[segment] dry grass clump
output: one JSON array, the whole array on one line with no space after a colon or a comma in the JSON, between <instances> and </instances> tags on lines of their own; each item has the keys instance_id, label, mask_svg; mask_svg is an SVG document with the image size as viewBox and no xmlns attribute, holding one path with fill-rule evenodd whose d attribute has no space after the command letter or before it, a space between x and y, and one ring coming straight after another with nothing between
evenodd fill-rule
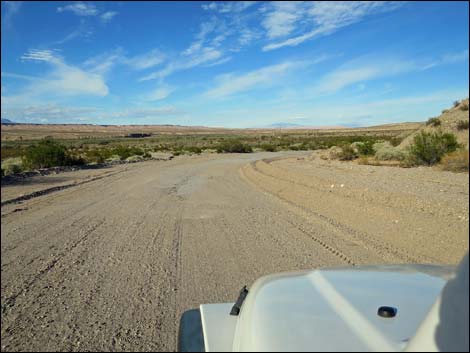
<instances>
[{"instance_id":1,"label":"dry grass clump","mask_svg":"<svg viewBox=\"0 0 470 353\"><path fill-rule=\"evenodd\" d=\"M469 150L459 150L448 154L443 157L439 165L441 169L448 171L457 172L469 172Z\"/></svg>"},{"instance_id":2,"label":"dry grass clump","mask_svg":"<svg viewBox=\"0 0 470 353\"><path fill-rule=\"evenodd\" d=\"M457 129L460 130L468 130L469 128L469 120L461 120L457 122Z\"/></svg>"}]
</instances>

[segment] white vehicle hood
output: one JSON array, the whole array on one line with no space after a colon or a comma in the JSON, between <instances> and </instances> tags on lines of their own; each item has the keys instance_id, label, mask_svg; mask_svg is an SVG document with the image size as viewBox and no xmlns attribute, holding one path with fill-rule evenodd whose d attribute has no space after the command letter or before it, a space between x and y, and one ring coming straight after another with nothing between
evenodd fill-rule
<instances>
[{"instance_id":1,"label":"white vehicle hood","mask_svg":"<svg viewBox=\"0 0 470 353\"><path fill-rule=\"evenodd\" d=\"M401 351L413 336L449 278L454 268L437 266L406 266L390 266L341 268L325 269L292 274L284 274L265 277L257 281L251 288L235 324L233 334L229 342L233 351ZM394 318L383 318L376 313L380 306L389 306L398 309Z\"/></svg>"}]
</instances>

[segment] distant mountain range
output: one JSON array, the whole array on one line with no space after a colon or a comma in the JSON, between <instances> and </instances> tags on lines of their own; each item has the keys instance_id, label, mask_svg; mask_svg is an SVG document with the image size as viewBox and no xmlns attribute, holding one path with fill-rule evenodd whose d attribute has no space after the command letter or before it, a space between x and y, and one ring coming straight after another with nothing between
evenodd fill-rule
<instances>
[{"instance_id":1,"label":"distant mountain range","mask_svg":"<svg viewBox=\"0 0 470 353\"><path fill-rule=\"evenodd\" d=\"M14 124L16 123L8 119L1 118L1 124Z\"/></svg>"},{"instance_id":2,"label":"distant mountain range","mask_svg":"<svg viewBox=\"0 0 470 353\"><path fill-rule=\"evenodd\" d=\"M278 129L282 128L287 129L329 129L344 128L344 126L309 126L292 123L284 122L278 122L280 123L275 123L262 127L265 128L274 128Z\"/></svg>"},{"instance_id":3,"label":"distant mountain range","mask_svg":"<svg viewBox=\"0 0 470 353\"><path fill-rule=\"evenodd\" d=\"M300 127L301 125L293 123L281 122L277 123L274 123L267 126L267 127L272 128L285 128Z\"/></svg>"}]
</instances>

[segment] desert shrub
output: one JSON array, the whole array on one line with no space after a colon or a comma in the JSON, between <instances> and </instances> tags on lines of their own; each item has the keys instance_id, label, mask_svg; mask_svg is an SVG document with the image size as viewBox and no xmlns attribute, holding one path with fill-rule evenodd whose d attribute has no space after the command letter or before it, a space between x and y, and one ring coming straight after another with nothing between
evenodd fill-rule
<instances>
[{"instance_id":1,"label":"desert shrub","mask_svg":"<svg viewBox=\"0 0 470 353\"><path fill-rule=\"evenodd\" d=\"M343 152L341 147L337 146L333 146L329 148L328 153L328 158L326 159L339 159Z\"/></svg>"},{"instance_id":2,"label":"desert shrub","mask_svg":"<svg viewBox=\"0 0 470 353\"><path fill-rule=\"evenodd\" d=\"M408 163L431 165L439 162L443 156L447 153L453 152L460 146L455 136L451 133L443 133L442 131L432 132L421 131L419 134L415 135L413 142L409 147L409 154Z\"/></svg>"},{"instance_id":3,"label":"desert shrub","mask_svg":"<svg viewBox=\"0 0 470 353\"><path fill-rule=\"evenodd\" d=\"M386 142L377 143L373 145L374 154L376 159L382 161L396 160L400 161L404 159L406 157L405 156L404 152L397 147L393 147L391 143L386 141Z\"/></svg>"},{"instance_id":4,"label":"desert shrub","mask_svg":"<svg viewBox=\"0 0 470 353\"><path fill-rule=\"evenodd\" d=\"M100 163L98 164L104 163L107 157L108 157L106 154L103 150L94 149L92 150L87 150L85 151L86 161L89 163Z\"/></svg>"},{"instance_id":5,"label":"desert shrub","mask_svg":"<svg viewBox=\"0 0 470 353\"><path fill-rule=\"evenodd\" d=\"M14 144L16 145L8 146L2 146L1 149L1 159L3 160L8 158L12 158L19 157L23 156L25 151L24 147Z\"/></svg>"},{"instance_id":6,"label":"desert shrub","mask_svg":"<svg viewBox=\"0 0 470 353\"><path fill-rule=\"evenodd\" d=\"M253 152L252 147L249 145L245 144L238 140L230 140L220 143L216 148L216 149L218 153L249 153Z\"/></svg>"},{"instance_id":7,"label":"desert shrub","mask_svg":"<svg viewBox=\"0 0 470 353\"><path fill-rule=\"evenodd\" d=\"M469 109L469 103L468 98L467 100L462 102L460 106L460 109L463 111L468 111Z\"/></svg>"},{"instance_id":8,"label":"desert shrub","mask_svg":"<svg viewBox=\"0 0 470 353\"><path fill-rule=\"evenodd\" d=\"M435 117L434 118L430 118L426 123L427 126L431 126L436 127L441 125L441 122L439 118Z\"/></svg>"},{"instance_id":9,"label":"desert shrub","mask_svg":"<svg viewBox=\"0 0 470 353\"><path fill-rule=\"evenodd\" d=\"M276 152L277 150L277 146L276 146L272 144L266 143L264 143L260 145L260 148L264 150L264 151L271 152Z\"/></svg>"},{"instance_id":10,"label":"desert shrub","mask_svg":"<svg viewBox=\"0 0 470 353\"><path fill-rule=\"evenodd\" d=\"M367 140L365 141L353 142L351 145L359 155L365 156L374 154L374 148L373 150L374 142L371 140Z\"/></svg>"},{"instance_id":11,"label":"desert shrub","mask_svg":"<svg viewBox=\"0 0 470 353\"><path fill-rule=\"evenodd\" d=\"M345 161L352 160L358 157L358 156L351 144L343 144L341 147L341 151L338 155L338 159L341 160Z\"/></svg>"},{"instance_id":12,"label":"desert shrub","mask_svg":"<svg viewBox=\"0 0 470 353\"><path fill-rule=\"evenodd\" d=\"M1 168L3 172L2 176L5 175L14 174L22 172L24 168L23 166L22 159L18 157L14 158L10 158L6 159L2 162Z\"/></svg>"},{"instance_id":13,"label":"desert shrub","mask_svg":"<svg viewBox=\"0 0 470 353\"><path fill-rule=\"evenodd\" d=\"M457 100L453 102L453 106L454 108L458 106L460 103L461 102Z\"/></svg>"},{"instance_id":14,"label":"desert shrub","mask_svg":"<svg viewBox=\"0 0 470 353\"><path fill-rule=\"evenodd\" d=\"M185 147L185 150L190 153L198 154L202 153L202 149L200 147L196 146L187 146L189 147Z\"/></svg>"},{"instance_id":15,"label":"desert shrub","mask_svg":"<svg viewBox=\"0 0 470 353\"><path fill-rule=\"evenodd\" d=\"M143 150L137 147L132 147L120 145L111 150L110 153L113 155L117 155L119 156L121 160L125 160L130 157L135 155L140 156L144 154Z\"/></svg>"},{"instance_id":16,"label":"desert shrub","mask_svg":"<svg viewBox=\"0 0 470 353\"><path fill-rule=\"evenodd\" d=\"M444 109L443 111L442 109L442 114L448 113L449 111L449 109Z\"/></svg>"},{"instance_id":17,"label":"desert shrub","mask_svg":"<svg viewBox=\"0 0 470 353\"><path fill-rule=\"evenodd\" d=\"M292 144L288 146L287 149L290 150L297 151L301 150L300 144Z\"/></svg>"},{"instance_id":18,"label":"desert shrub","mask_svg":"<svg viewBox=\"0 0 470 353\"><path fill-rule=\"evenodd\" d=\"M440 162L441 169L449 171L458 172L469 172L469 150L457 150L459 151L452 152L443 156Z\"/></svg>"},{"instance_id":19,"label":"desert shrub","mask_svg":"<svg viewBox=\"0 0 470 353\"><path fill-rule=\"evenodd\" d=\"M51 139L45 139L37 143L28 147L23 157L23 164L27 169L45 168L57 166L64 166L78 164L82 164L82 160L71 155L65 146Z\"/></svg>"},{"instance_id":20,"label":"desert shrub","mask_svg":"<svg viewBox=\"0 0 470 353\"><path fill-rule=\"evenodd\" d=\"M457 129L460 130L468 130L469 128L469 120L461 120L457 122Z\"/></svg>"}]
</instances>

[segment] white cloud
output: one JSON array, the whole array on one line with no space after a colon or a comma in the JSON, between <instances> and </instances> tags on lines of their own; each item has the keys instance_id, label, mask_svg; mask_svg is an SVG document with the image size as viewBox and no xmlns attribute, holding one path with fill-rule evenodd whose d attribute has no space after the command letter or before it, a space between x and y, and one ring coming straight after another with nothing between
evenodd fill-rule
<instances>
[{"instance_id":1,"label":"white cloud","mask_svg":"<svg viewBox=\"0 0 470 353\"><path fill-rule=\"evenodd\" d=\"M45 123L81 123L94 120L100 111L98 108L92 107L70 107L54 104L32 104L26 103L25 105L2 108L2 117L7 117L16 122ZM4 97L2 97L2 106L4 103Z\"/></svg>"},{"instance_id":2,"label":"white cloud","mask_svg":"<svg viewBox=\"0 0 470 353\"><path fill-rule=\"evenodd\" d=\"M198 52L202 47L202 41L198 40L198 41L193 42L189 47L182 52L182 55L187 56L193 55L194 54Z\"/></svg>"},{"instance_id":3,"label":"white cloud","mask_svg":"<svg viewBox=\"0 0 470 353\"><path fill-rule=\"evenodd\" d=\"M106 96L108 93L108 88L102 76L97 73L85 71L75 66L69 65L59 56L54 51L46 50L31 50L22 56L23 60L27 60L43 62L51 66L52 70L42 77L38 78L21 75L6 74L13 78L26 79L32 82L25 87L19 95L6 98L13 102L19 103L23 101L26 103L31 99L41 97L43 98L73 96L87 95L92 96Z\"/></svg>"},{"instance_id":4,"label":"white cloud","mask_svg":"<svg viewBox=\"0 0 470 353\"><path fill-rule=\"evenodd\" d=\"M87 20L81 17L79 26L66 35L60 39L51 43L53 45L58 45L63 44L72 40L76 38L88 38L92 36L93 34L93 27L89 24Z\"/></svg>"},{"instance_id":5,"label":"white cloud","mask_svg":"<svg viewBox=\"0 0 470 353\"><path fill-rule=\"evenodd\" d=\"M212 2L208 4L202 4L201 6L204 10L209 11L216 11L220 13L224 13L241 12L250 7L256 4L259 1L231 1L225 2L219 1L221 2Z\"/></svg>"},{"instance_id":6,"label":"white cloud","mask_svg":"<svg viewBox=\"0 0 470 353\"><path fill-rule=\"evenodd\" d=\"M54 95L65 96L85 95L98 96L102 97L108 95L109 90L101 75L84 71L76 67L63 63L57 65L51 76L39 85L33 87L33 91L38 95L43 95L47 93Z\"/></svg>"},{"instance_id":7,"label":"white cloud","mask_svg":"<svg viewBox=\"0 0 470 353\"><path fill-rule=\"evenodd\" d=\"M370 80L400 74L418 69L418 66L412 61L397 58L381 57L370 55L351 60L337 69L325 75L315 87L314 94L330 94L338 91L348 86Z\"/></svg>"},{"instance_id":8,"label":"white cloud","mask_svg":"<svg viewBox=\"0 0 470 353\"><path fill-rule=\"evenodd\" d=\"M217 78L218 84L204 94L206 97L215 98L219 98L229 96L241 92L249 90L262 85L270 85L292 69L299 67L300 62L285 62L280 64L264 67L241 75L231 74L226 74L222 75Z\"/></svg>"},{"instance_id":9,"label":"white cloud","mask_svg":"<svg viewBox=\"0 0 470 353\"><path fill-rule=\"evenodd\" d=\"M31 49L20 57L21 61L38 61L51 62L59 60L54 56L56 55L54 50L50 50L46 49L46 50Z\"/></svg>"},{"instance_id":10,"label":"white cloud","mask_svg":"<svg viewBox=\"0 0 470 353\"><path fill-rule=\"evenodd\" d=\"M252 29L245 27L239 31L240 34L238 38L238 42L241 46L245 46L249 44L254 40L258 39L260 37L260 33Z\"/></svg>"},{"instance_id":11,"label":"white cloud","mask_svg":"<svg viewBox=\"0 0 470 353\"><path fill-rule=\"evenodd\" d=\"M154 72L139 79L139 81L144 81L156 79L162 79L178 71L186 70L204 64L210 63L215 61L221 58L223 54L222 52L213 48L209 47L205 47L193 52L189 55L183 55L171 62L170 62L161 70Z\"/></svg>"},{"instance_id":12,"label":"white cloud","mask_svg":"<svg viewBox=\"0 0 470 353\"><path fill-rule=\"evenodd\" d=\"M201 7L205 10L216 10L218 6L215 2L211 2L210 4L202 4Z\"/></svg>"},{"instance_id":13,"label":"white cloud","mask_svg":"<svg viewBox=\"0 0 470 353\"><path fill-rule=\"evenodd\" d=\"M219 46L226 37L225 32L224 34L225 24L221 21L214 17L209 21L201 22L199 32L196 34L195 39L189 46L189 47L182 52L182 55L185 56L197 55L204 47L209 45L204 45L209 35L217 30L217 34L212 40L210 46Z\"/></svg>"},{"instance_id":14,"label":"white cloud","mask_svg":"<svg viewBox=\"0 0 470 353\"><path fill-rule=\"evenodd\" d=\"M89 2L84 3L79 1L72 4L60 7L57 8L57 12L61 13L67 11L72 12L76 15L81 16L94 16L98 15L99 11L97 10L95 5Z\"/></svg>"},{"instance_id":15,"label":"white cloud","mask_svg":"<svg viewBox=\"0 0 470 353\"><path fill-rule=\"evenodd\" d=\"M274 50L286 46L295 46L307 40L333 33L342 28L361 21L367 17L374 14L386 12L394 10L401 6L403 2L383 1L315 1L306 3L309 8L303 12L303 16L299 17L291 14L291 12L284 12L275 7L267 15L266 20L270 18L275 18L270 26L268 26L268 37L273 38L277 36L281 36L299 29L302 24L306 22L310 23L310 29L296 35L283 41L271 43L263 47L263 51ZM282 19L286 21L284 25Z\"/></svg>"},{"instance_id":16,"label":"white cloud","mask_svg":"<svg viewBox=\"0 0 470 353\"><path fill-rule=\"evenodd\" d=\"M213 17L209 21L202 22L193 42L176 57L172 58L163 69L151 73L139 79L139 81L144 81L157 79L161 80L170 75L176 72L192 68L203 65L206 67L224 63L230 60L224 56L224 50L220 48L222 43L230 32L227 28L225 22Z\"/></svg>"},{"instance_id":17,"label":"white cloud","mask_svg":"<svg viewBox=\"0 0 470 353\"><path fill-rule=\"evenodd\" d=\"M468 59L468 50L458 53L450 53L443 55L439 58L430 60L421 58L414 60L394 57L389 55L385 56L369 55L363 56L350 61L344 64L335 70L325 75L315 87L314 94L331 94L354 84L360 84L366 81L412 72L423 71L437 66L457 63ZM366 87L361 85L358 87Z\"/></svg>"},{"instance_id":18,"label":"white cloud","mask_svg":"<svg viewBox=\"0 0 470 353\"><path fill-rule=\"evenodd\" d=\"M1 113L2 118L7 118L16 122L31 123L74 123L81 124L85 123L116 124L124 124L145 123L154 124L161 123L161 119L178 116L181 116L186 113L171 106L131 108L118 111L107 111L102 108L89 106L69 106L52 103L48 104L33 104L26 102L25 104L14 106L6 104L6 97L2 96L1 99L2 106Z\"/></svg>"},{"instance_id":19,"label":"white cloud","mask_svg":"<svg viewBox=\"0 0 470 353\"><path fill-rule=\"evenodd\" d=\"M468 49L461 52L453 53L448 53L443 55L439 58L431 61L431 62L423 66L422 65L422 70L426 70L440 65L444 65L453 64L464 61L468 61L469 57L469 51Z\"/></svg>"},{"instance_id":20,"label":"white cloud","mask_svg":"<svg viewBox=\"0 0 470 353\"><path fill-rule=\"evenodd\" d=\"M164 62L166 58L164 54L157 49L153 49L147 53L140 55L128 58L125 59L125 63L129 65L136 70L142 70L150 68L158 65Z\"/></svg>"},{"instance_id":21,"label":"white cloud","mask_svg":"<svg viewBox=\"0 0 470 353\"><path fill-rule=\"evenodd\" d=\"M223 64L232 60L232 57L228 56L229 57L224 57L217 61L209 63L205 65L203 66L205 67L211 67Z\"/></svg>"},{"instance_id":22,"label":"white cloud","mask_svg":"<svg viewBox=\"0 0 470 353\"><path fill-rule=\"evenodd\" d=\"M458 53L449 53L443 56L442 59L442 63L447 64L449 64L467 60L468 62L469 56L469 50L467 49L463 51Z\"/></svg>"},{"instance_id":23,"label":"white cloud","mask_svg":"<svg viewBox=\"0 0 470 353\"><path fill-rule=\"evenodd\" d=\"M263 26L266 30L268 38L272 39L288 35L296 28L297 21L302 18L304 10L304 2L300 1L281 1L272 3L273 9L272 11L268 12L262 23Z\"/></svg>"},{"instance_id":24,"label":"white cloud","mask_svg":"<svg viewBox=\"0 0 470 353\"><path fill-rule=\"evenodd\" d=\"M119 47L114 50L107 52L91 58L87 60L82 65L90 70L89 71L93 73L104 74L108 72L117 64L121 63L124 59L123 52L122 48Z\"/></svg>"},{"instance_id":25,"label":"white cloud","mask_svg":"<svg viewBox=\"0 0 470 353\"><path fill-rule=\"evenodd\" d=\"M159 87L143 97L143 100L148 101L155 101L162 100L166 98L173 92L174 92L175 88L165 85L160 87Z\"/></svg>"},{"instance_id":26,"label":"white cloud","mask_svg":"<svg viewBox=\"0 0 470 353\"><path fill-rule=\"evenodd\" d=\"M119 12L113 11L108 11L100 15L100 20L101 18L102 22L107 23L111 21L118 13Z\"/></svg>"}]
</instances>

